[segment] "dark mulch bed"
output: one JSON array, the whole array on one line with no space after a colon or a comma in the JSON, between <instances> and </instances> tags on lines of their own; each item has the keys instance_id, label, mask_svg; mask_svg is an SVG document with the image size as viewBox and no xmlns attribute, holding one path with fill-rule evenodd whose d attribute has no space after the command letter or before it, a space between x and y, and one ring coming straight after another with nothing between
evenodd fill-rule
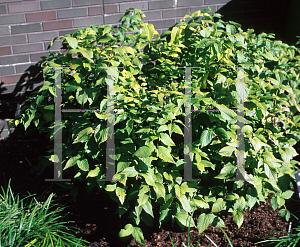
<instances>
[{"instance_id":1,"label":"dark mulch bed","mask_svg":"<svg viewBox=\"0 0 300 247\"><path fill-rule=\"evenodd\" d=\"M18 128L12 136L5 140L0 140L0 163L1 171L0 176L1 186L5 185L3 181L12 178L12 187L14 192L23 195L28 191L39 196L45 191L44 199L51 191L57 195L56 198L61 204L68 202L70 206L65 212L72 212L68 215L68 219L74 221L74 225L78 226L82 232L77 234L90 242L90 246L130 246L141 246L129 238L119 239L118 232L122 228L129 222L127 213L120 219L115 213L117 206L115 202L111 200L109 196L103 193L99 193L87 194L84 190L80 191L75 204L71 197L67 192L51 182L45 182L44 178L53 178L53 168L48 172L36 180L35 174L28 173L33 164L36 164L39 156L45 153L47 141L41 136L32 132L29 137L25 136L22 130ZM244 211L244 222L239 230L232 219L232 215L220 214L226 225L225 231L234 246L263 246L253 244L263 239L258 235L276 231L286 231L282 233L272 233L265 236L268 237L277 237L285 235L288 230L289 223L282 218L278 219L278 209L274 212L269 201L273 195L269 195L269 199L249 212L248 210ZM176 246L183 246L181 242L187 243L187 230L183 232L175 223L173 228L170 224L163 225L162 229L152 228L142 224L142 228L144 232L146 246L163 246L167 247L171 246L170 235L174 244L178 242ZM210 226L206 231L198 236L196 229L190 230L190 238L196 237L192 242L194 247L200 239L200 246L212 246L210 241L205 237L207 236L215 242L219 247L229 245L224 235L220 229ZM298 209L300 204L298 196L298 192L295 188L293 198L287 202L287 209L299 217ZM292 233L296 233L294 228L298 225L296 221L292 216ZM199 214L195 213L194 220L196 221Z\"/></svg>"}]
</instances>

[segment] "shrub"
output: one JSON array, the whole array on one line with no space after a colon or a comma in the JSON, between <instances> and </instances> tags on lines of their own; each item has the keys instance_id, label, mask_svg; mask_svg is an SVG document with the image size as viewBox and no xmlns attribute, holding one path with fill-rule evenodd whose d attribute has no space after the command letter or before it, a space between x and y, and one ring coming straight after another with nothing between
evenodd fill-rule
<instances>
[{"instance_id":1,"label":"shrub","mask_svg":"<svg viewBox=\"0 0 300 247\"><path fill-rule=\"evenodd\" d=\"M63 113L62 128L64 177L72 176L75 180L66 184L76 196L76 181L86 181L89 192L94 188L105 189L119 205L117 213L121 216L128 211L135 225L128 224L120 232L120 237L132 235L139 243L143 243L143 234L138 226L141 221L152 226L155 211L159 216L159 225L170 220L175 221L182 227L187 227L191 212L197 210L201 213L197 222L198 232L202 232L210 225L225 228L223 220L215 214L221 211L232 212L234 221L240 227L243 221L242 209L253 208L256 203L264 202L270 192L276 195L271 201L274 210L285 205L285 200L292 196L292 182L298 163L292 159L298 154L293 147L299 140L299 62L300 58L298 49L274 39L274 35L262 33L256 36L251 28L244 32L239 23L222 21L220 14L208 15L209 10L199 11L189 15L160 36L152 25L142 21L143 11L129 9L121 20L122 26L94 26L83 28L69 35L60 36L67 55L50 53L49 58L44 57L41 62L45 80L43 87L23 106L20 117L13 121L14 126L22 122L26 130L32 121L40 132L48 132L50 141L54 139L54 81L56 77L53 67L60 66L66 67L62 74L62 109L100 109L101 112ZM236 156L241 157L237 149L236 121L237 113L230 109L236 108L238 93L236 89L237 83L238 67L244 68L245 88L245 123L244 130L245 160L245 180L230 181L236 175ZM106 121L110 115L103 110L107 107L107 85L114 81L115 107L118 111L115 118L115 141L116 173L111 182L97 181L106 177L105 155L107 138ZM204 110L192 113L192 133L193 139L191 149L184 147L185 109L185 71L177 67L194 67L191 78L192 100L192 110ZM184 181L184 151L191 154L194 177L202 181ZM288 220L291 214L284 208L279 211ZM206 111L213 108L218 109L217 113ZM191 227L196 227L195 222L191 219ZM124 66L121 70L116 66ZM129 29L132 33L126 35ZM153 41L154 35L158 38Z\"/></svg>"}]
</instances>

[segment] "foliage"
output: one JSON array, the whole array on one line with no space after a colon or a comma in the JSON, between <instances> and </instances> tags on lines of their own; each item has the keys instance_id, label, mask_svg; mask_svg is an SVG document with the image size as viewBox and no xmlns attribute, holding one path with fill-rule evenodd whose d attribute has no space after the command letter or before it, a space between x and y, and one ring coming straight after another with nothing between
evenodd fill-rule
<instances>
[{"instance_id":1,"label":"foliage","mask_svg":"<svg viewBox=\"0 0 300 247\"><path fill-rule=\"evenodd\" d=\"M37 247L40 246L86 246L82 244L89 242L76 238L73 234L76 230L72 227L67 227L66 222L58 221L63 217L59 215L64 208L59 208L54 211L52 206L50 206L53 196L53 194L49 195L48 199L44 202L38 202L34 197L28 205L25 205L24 201L33 196L29 196L19 200L19 196L14 196L10 186L10 180L8 186L6 193L2 187L3 194L0 197L0 246L9 246L13 247L22 246L28 247L33 246Z\"/></svg>"},{"instance_id":2,"label":"foliage","mask_svg":"<svg viewBox=\"0 0 300 247\"><path fill-rule=\"evenodd\" d=\"M88 191L94 188L105 189L119 205L117 212L121 218L127 211L134 224L129 223L119 232L121 237L132 235L139 243L144 243L142 231L138 225L141 221L150 226L154 224L152 220L156 214L159 225L170 220L175 221L182 227L188 227L188 220L192 211L201 212L197 222L191 221L191 227L197 227L200 234L211 224L217 227L225 227L224 222L215 213L222 211L231 212L238 227L243 223L243 210L265 201L269 193L273 193L272 206L274 210L285 205L285 200L291 198L293 174L297 169L297 163L293 158L298 154L293 147L299 140L299 100L299 50L294 46L290 46L274 39L274 35L262 33L256 36L251 28L244 32L239 23L222 21L219 14L209 15L207 10L199 11L187 16L160 36L152 25L142 21L143 11L129 9L122 18L122 26L94 26L83 28L61 38L67 54L50 54L41 61L45 80L43 87L24 105L20 116L14 120L12 125L23 124L26 130L32 122L42 132L48 133L50 141L54 140L54 95L55 67L63 65L62 82L62 109L96 109L100 110L81 113L63 113L62 128L64 177L72 176L74 181L64 184L76 195L76 181L86 182ZM246 87L244 139L245 143L245 172L247 180L229 181L235 178L237 150L236 119L237 115L232 109L236 108L237 95L236 82L238 67L243 67ZM106 128L108 92L106 87L114 82L115 106L116 113L114 127L116 171L112 181L104 182L106 167L105 163L107 134ZM184 148L185 108L185 71L177 67L193 67L191 76L192 110L201 112L192 112L192 149ZM202 181L184 181L184 151L191 154L194 177ZM280 213L288 220L290 216L289 210L281 209ZM218 109L218 113L206 111L213 108ZM57 158L52 155L49 159L53 161Z\"/></svg>"}]
</instances>

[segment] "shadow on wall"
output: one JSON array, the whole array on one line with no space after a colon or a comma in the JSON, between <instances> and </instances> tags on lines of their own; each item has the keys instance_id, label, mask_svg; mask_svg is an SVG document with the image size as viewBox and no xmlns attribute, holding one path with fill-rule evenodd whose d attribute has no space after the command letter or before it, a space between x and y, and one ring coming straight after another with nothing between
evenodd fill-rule
<instances>
[{"instance_id":1,"label":"shadow on wall","mask_svg":"<svg viewBox=\"0 0 300 247\"><path fill-rule=\"evenodd\" d=\"M24 73L20 78L16 85L4 85L2 81L0 84L0 138L6 138L8 135L7 131L10 123L7 120L12 119L20 112L20 107L25 100L30 97L31 93L35 90L38 90L42 85L43 80L43 76L41 68L38 63L30 66ZM15 131L13 128L11 132Z\"/></svg>"},{"instance_id":2,"label":"shadow on wall","mask_svg":"<svg viewBox=\"0 0 300 247\"><path fill-rule=\"evenodd\" d=\"M250 28L254 29L256 34L264 32L267 33L275 33L275 40L280 40L290 45L294 45L297 41L296 36L300 36L300 1L298 0L232 0L216 12L223 15L222 20L227 21L233 21L241 24L244 31Z\"/></svg>"}]
</instances>

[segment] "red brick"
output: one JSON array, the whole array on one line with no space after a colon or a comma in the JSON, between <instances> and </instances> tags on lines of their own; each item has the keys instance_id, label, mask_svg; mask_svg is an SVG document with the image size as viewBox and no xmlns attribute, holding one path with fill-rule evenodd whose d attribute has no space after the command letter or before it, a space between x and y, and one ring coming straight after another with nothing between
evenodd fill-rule
<instances>
[{"instance_id":1,"label":"red brick","mask_svg":"<svg viewBox=\"0 0 300 247\"><path fill-rule=\"evenodd\" d=\"M43 21L52 20L57 20L56 11L48 11L46 12L31 13L27 13L25 14L26 18L26 21L29 22Z\"/></svg>"},{"instance_id":2,"label":"red brick","mask_svg":"<svg viewBox=\"0 0 300 247\"><path fill-rule=\"evenodd\" d=\"M9 13L13 13L26 12L40 10L40 3L38 2L27 2L23 3L9 4L8 7Z\"/></svg>"},{"instance_id":3,"label":"red brick","mask_svg":"<svg viewBox=\"0 0 300 247\"><path fill-rule=\"evenodd\" d=\"M90 16L98 15L102 15L103 14L103 10L102 6L98 7L89 7L88 12Z\"/></svg>"},{"instance_id":4,"label":"red brick","mask_svg":"<svg viewBox=\"0 0 300 247\"><path fill-rule=\"evenodd\" d=\"M11 55L12 54L11 49L11 47L9 46L5 46L7 47L0 47L0 56L9 55Z\"/></svg>"},{"instance_id":5,"label":"red brick","mask_svg":"<svg viewBox=\"0 0 300 247\"><path fill-rule=\"evenodd\" d=\"M1 82L7 85L10 84L17 84L19 81L22 74L17 74L15 75L5 76L1 76Z\"/></svg>"},{"instance_id":6,"label":"red brick","mask_svg":"<svg viewBox=\"0 0 300 247\"><path fill-rule=\"evenodd\" d=\"M55 30L66 29L71 28L73 27L72 22L72 20L60 20L62 21L57 21L47 22L43 23L43 27L44 31Z\"/></svg>"},{"instance_id":7,"label":"red brick","mask_svg":"<svg viewBox=\"0 0 300 247\"><path fill-rule=\"evenodd\" d=\"M106 14L117 13L118 11L118 6L116 5L104 5L104 13Z\"/></svg>"}]
</instances>

